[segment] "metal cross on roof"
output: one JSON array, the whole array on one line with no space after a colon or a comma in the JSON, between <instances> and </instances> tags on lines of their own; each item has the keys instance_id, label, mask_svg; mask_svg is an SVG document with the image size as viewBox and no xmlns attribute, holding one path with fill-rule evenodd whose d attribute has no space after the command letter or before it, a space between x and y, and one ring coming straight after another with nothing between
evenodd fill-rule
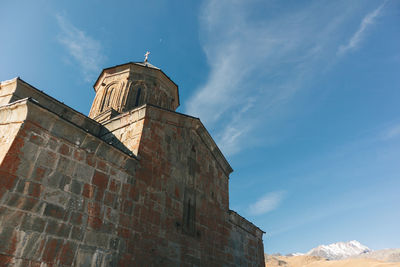
<instances>
[{"instance_id":1,"label":"metal cross on roof","mask_svg":"<svg viewBox=\"0 0 400 267\"><path fill-rule=\"evenodd\" d=\"M148 50L145 54L145 58L144 62L148 62L148 56L150 53Z\"/></svg>"}]
</instances>

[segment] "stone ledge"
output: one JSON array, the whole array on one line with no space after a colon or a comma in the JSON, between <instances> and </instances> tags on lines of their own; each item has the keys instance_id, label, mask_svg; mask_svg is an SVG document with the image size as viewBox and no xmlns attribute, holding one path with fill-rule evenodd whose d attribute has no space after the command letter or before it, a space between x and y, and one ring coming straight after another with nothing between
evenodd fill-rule
<instances>
[{"instance_id":1,"label":"stone ledge","mask_svg":"<svg viewBox=\"0 0 400 267\"><path fill-rule=\"evenodd\" d=\"M18 112L11 112L13 118L5 119L7 121L11 122L10 120L26 121L27 120L34 123L49 132L56 137L61 138L78 147L82 148L103 158L107 158L110 162L123 167L126 165L128 169L132 170L131 164L126 162L138 161L138 159L124 151L113 145L109 144L102 139L96 136L70 121L45 107L41 106L35 99L27 98L0 107L1 110L9 109L12 110L18 109L22 111ZM67 123L70 127L65 127ZM92 141L88 143L88 138Z\"/></svg>"},{"instance_id":2,"label":"stone ledge","mask_svg":"<svg viewBox=\"0 0 400 267\"><path fill-rule=\"evenodd\" d=\"M229 163L224 156L211 136L199 118L169 110L161 108L156 106L150 105L146 105L147 109L146 110L146 116L148 116L152 119L158 120L162 120L161 116L158 117L152 110L155 110L165 112L165 114L170 114L174 117L178 117L178 119L172 122L177 125L186 124L193 128L203 141L211 152L220 166L221 166L225 173L228 178L233 171L233 170ZM165 123L171 123L171 120L165 120Z\"/></svg>"},{"instance_id":3,"label":"stone ledge","mask_svg":"<svg viewBox=\"0 0 400 267\"><path fill-rule=\"evenodd\" d=\"M34 87L28 83L19 78L14 78L14 79L6 81L0 83L0 97L2 100L0 103L1 105L12 103L19 100L27 98L32 98L36 100L40 105L51 111L61 117L69 121L83 129L88 132L96 136L98 136L101 129L101 125L100 124L52 97Z\"/></svg>"},{"instance_id":4,"label":"stone ledge","mask_svg":"<svg viewBox=\"0 0 400 267\"><path fill-rule=\"evenodd\" d=\"M229 216L229 220L232 224L237 226L256 237L262 239L262 234L266 233L243 217L236 212L232 210L229 210L228 212Z\"/></svg>"}]
</instances>

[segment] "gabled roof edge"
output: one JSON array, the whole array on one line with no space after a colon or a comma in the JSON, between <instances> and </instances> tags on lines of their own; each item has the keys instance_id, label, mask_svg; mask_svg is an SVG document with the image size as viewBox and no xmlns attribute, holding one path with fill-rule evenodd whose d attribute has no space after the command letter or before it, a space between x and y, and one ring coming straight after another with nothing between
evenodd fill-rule
<instances>
[{"instance_id":1,"label":"gabled roof edge","mask_svg":"<svg viewBox=\"0 0 400 267\"><path fill-rule=\"evenodd\" d=\"M228 177L233 171L233 170L229 163L209 133L206 128L203 124L200 119L192 116L181 113L171 110L166 109L161 107L150 104L147 104L143 106L146 106L156 108L165 111L173 113L177 115L185 117L191 120L196 122L198 124L196 128L195 129L197 133L210 150L213 155L221 166L225 173Z\"/></svg>"}]
</instances>

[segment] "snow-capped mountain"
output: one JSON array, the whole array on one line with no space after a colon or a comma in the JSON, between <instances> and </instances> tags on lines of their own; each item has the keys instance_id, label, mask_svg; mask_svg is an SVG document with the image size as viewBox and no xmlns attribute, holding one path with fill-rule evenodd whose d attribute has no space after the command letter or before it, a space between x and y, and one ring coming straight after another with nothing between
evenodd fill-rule
<instances>
[{"instance_id":1,"label":"snow-capped mountain","mask_svg":"<svg viewBox=\"0 0 400 267\"><path fill-rule=\"evenodd\" d=\"M310 250L306 255L317 256L326 258L330 260L337 260L346 258L370 252L371 250L357 241L353 240L348 242L341 242L335 243L328 245L322 245L317 247Z\"/></svg>"},{"instance_id":2,"label":"snow-capped mountain","mask_svg":"<svg viewBox=\"0 0 400 267\"><path fill-rule=\"evenodd\" d=\"M284 255L288 257L299 256L306 255L303 253L291 253L286 255Z\"/></svg>"}]
</instances>

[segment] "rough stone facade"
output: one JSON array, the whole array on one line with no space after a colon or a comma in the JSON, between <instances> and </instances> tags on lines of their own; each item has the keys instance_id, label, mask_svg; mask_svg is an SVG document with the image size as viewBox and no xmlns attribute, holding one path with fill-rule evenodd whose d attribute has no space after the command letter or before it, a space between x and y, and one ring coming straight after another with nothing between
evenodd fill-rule
<instances>
[{"instance_id":1,"label":"rough stone facade","mask_svg":"<svg viewBox=\"0 0 400 267\"><path fill-rule=\"evenodd\" d=\"M264 266L264 256L261 230L233 211L229 210L229 175L232 169L199 119L175 112L179 104L178 88L162 71L147 63L129 63L104 70L94 86L96 92L89 118L61 103L17 78L0 84L0 266Z\"/></svg>"}]
</instances>

